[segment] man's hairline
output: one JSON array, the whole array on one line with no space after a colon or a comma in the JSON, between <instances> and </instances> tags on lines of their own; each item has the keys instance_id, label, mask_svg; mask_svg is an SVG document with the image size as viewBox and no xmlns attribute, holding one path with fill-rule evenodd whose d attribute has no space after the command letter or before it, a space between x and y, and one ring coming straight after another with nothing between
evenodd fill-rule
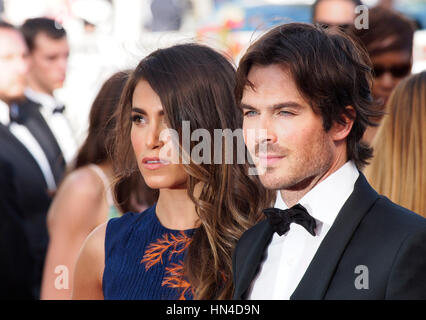
<instances>
[{"instance_id":1,"label":"man's hairline","mask_svg":"<svg viewBox=\"0 0 426 320\"><path fill-rule=\"evenodd\" d=\"M251 70L255 67L265 68L274 65L278 66L282 72L288 75L295 85L300 96L309 106L315 114L319 114L324 122L324 120L319 108L316 110L313 106L311 102L306 99L295 78L292 71L289 63L281 62L270 62L272 63L265 64L257 63L251 64L247 71L247 75L245 75L245 82L242 88L241 97L237 104L239 110L242 111L241 105L243 93L246 87L249 86L255 92L255 86L248 80L248 76Z\"/></svg>"}]
</instances>

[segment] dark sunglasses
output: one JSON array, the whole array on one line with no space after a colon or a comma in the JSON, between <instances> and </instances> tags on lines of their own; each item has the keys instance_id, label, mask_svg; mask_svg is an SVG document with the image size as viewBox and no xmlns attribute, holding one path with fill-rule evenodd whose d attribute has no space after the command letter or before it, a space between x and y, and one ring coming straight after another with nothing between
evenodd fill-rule
<instances>
[{"instance_id":1,"label":"dark sunglasses","mask_svg":"<svg viewBox=\"0 0 426 320\"><path fill-rule=\"evenodd\" d=\"M373 69L374 73L374 77L378 78L382 76L385 72L390 72L393 77L396 78L401 78L406 76L410 73L411 69L411 65L409 64L406 64L402 65L397 65L387 68L381 65L375 65Z\"/></svg>"}]
</instances>

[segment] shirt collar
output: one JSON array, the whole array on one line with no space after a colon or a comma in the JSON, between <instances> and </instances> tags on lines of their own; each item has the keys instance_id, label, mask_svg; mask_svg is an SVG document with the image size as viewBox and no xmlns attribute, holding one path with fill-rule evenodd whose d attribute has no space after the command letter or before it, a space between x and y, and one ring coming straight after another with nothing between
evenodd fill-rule
<instances>
[{"instance_id":1,"label":"shirt collar","mask_svg":"<svg viewBox=\"0 0 426 320\"><path fill-rule=\"evenodd\" d=\"M340 168L318 184L300 199L299 203L306 208L310 215L316 219L330 226L334 223L334 221L342 207L353 191L355 183L359 175L359 172L353 161L348 161ZM288 208L281 196L280 190L278 191L275 206L277 208L284 209Z\"/></svg>"},{"instance_id":2,"label":"shirt collar","mask_svg":"<svg viewBox=\"0 0 426 320\"><path fill-rule=\"evenodd\" d=\"M10 121L10 110L8 104L7 105L4 101L0 100L0 123L4 125L5 126L9 125Z\"/></svg>"},{"instance_id":3,"label":"shirt collar","mask_svg":"<svg viewBox=\"0 0 426 320\"><path fill-rule=\"evenodd\" d=\"M25 96L31 100L38 103L43 107L41 108L47 108L49 112L53 112L53 111L60 103L52 96L48 94L43 93L34 91L34 90L28 87L25 90Z\"/></svg>"}]
</instances>

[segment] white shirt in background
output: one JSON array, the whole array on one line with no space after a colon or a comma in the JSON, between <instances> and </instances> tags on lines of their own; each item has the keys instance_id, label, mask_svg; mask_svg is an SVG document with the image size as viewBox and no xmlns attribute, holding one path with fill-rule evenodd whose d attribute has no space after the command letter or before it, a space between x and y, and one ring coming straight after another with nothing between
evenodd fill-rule
<instances>
[{"instance_id":1,"label":"white shirt in background","mask_svg":"<svg viewBox=\"0 0 426 320\"><path fill-rule=\"evenodd\" d=\"M38 103L41 105L40 112L54 135L63 154L66 163L69 163L73 160L77 150L77 146L73 132L68 119L64 113L54 113L53 111L56 107L63 106L54 97L47 94L36 92L30 88L26 88L25 93L26 97L33 101Z\"/></svg>"}]
</instances>

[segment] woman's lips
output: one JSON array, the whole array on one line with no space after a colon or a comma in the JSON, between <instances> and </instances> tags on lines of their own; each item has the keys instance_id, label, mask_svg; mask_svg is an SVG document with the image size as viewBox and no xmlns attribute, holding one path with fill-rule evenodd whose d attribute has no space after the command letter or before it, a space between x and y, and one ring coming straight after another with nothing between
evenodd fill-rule
<instances>
[{"instance_id":1,"label":"woman's lips","mask_svg":"<svg viewBox=\"0 0 426 320\"><path fill-rule=\"evenodd\" d=\"M170 164L170 162L159 158L157 157L146 157L142 159L142 163L143 167L149 170L156 170L161 168Z\"/></svg>"}]
</instances>

